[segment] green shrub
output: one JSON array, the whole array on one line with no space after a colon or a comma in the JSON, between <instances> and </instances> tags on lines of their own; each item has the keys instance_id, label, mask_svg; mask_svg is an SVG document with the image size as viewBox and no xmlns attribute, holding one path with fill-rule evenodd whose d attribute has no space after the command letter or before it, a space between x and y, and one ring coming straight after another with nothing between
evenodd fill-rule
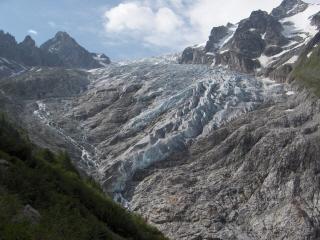
<instances>
[{"instance_id":1,"label":"green shrub","mask_svg":"<svg viewBox=\"0 0 320 240\"><path fill-rule=\"evenodd\" d=\"M306 56L301 59L300 60L298 64L293 71L292 76L297 80L296 82L307 88L311 89L316 95L320 97L320 46L319 46L315 48L314 48L311 55L308 57Z\"/></svg>"}]
</instances>

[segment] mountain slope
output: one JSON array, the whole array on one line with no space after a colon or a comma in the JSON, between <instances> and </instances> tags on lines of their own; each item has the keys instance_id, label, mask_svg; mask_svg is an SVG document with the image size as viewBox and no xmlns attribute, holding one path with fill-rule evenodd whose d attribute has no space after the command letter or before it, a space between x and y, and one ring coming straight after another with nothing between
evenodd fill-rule
<instances>
[{"instance_id":1,"label":"mountain slope","mask_svg":"<svg viewBox=\"0 0 320 240\"><path fill-rule=\"evenodd\" d=\"M25 134L13 127L6 119L2 113L0 119L0 219L0 239L103 239L165 239L157 230L146 225L140 217L129 213L103 195L101 191L92 183L82 180L74 169L67 155L63 153L56 155L48 150L40 149L31 144Z\"/></svg>"}]
</instances>

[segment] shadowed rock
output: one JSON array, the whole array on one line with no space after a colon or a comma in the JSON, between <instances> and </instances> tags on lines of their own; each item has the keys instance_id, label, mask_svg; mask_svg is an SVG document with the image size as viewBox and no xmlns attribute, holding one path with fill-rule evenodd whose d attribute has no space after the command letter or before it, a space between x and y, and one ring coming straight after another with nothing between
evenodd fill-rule
<instances>
[{"instance_id":1,"label":"shadowed rock","mask_svg":"<svg viewBox=\"0 0 320 240\"><path fill-rule=\"evenodd\" d=\"M284 0L278 7L273 9L271 13L271 15L275 17L277 19L281 19L283 18L292 16L296 14L305 10L308 6L308 4L300 0Z\"/></svg>"}]
</instances>

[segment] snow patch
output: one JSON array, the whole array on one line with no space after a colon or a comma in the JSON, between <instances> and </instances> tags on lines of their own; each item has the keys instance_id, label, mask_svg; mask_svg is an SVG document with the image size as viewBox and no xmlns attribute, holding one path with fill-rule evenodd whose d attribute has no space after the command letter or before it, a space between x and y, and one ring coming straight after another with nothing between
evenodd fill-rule
<instances>
[{"instance_id":1,"label":"snow patch","mask_svg":"<svg viewBox=\"0 0 320 240\"><path fill-rule=\"evenodd\" d=\"M288 109L286 110L284 111L286 112L294 112L294 109Z\"/></svg>"},{"instance_id":2,"label":"snow patch","mask_svg":"<svg viewBox=\"0 0 320 240\"><path fill-rule=\"evenodd\" d=\"M291 96L297 94L293 91L288 91L287 90L286 95Z\"/></svg>"},{"instance_id":3,"label":"snow patch","mask_svg":"<svg viewBox=\"0 0 320 240\"><path fill-rule=\"evenodd\" d=\"M281 20L281 24L282 23L288 22L293 24L287 25L289 24L283 24L284 28L284 32L283 33L286 37L290 37L304 33L309 37L310 37L314 36L317 32L317 27L312 25L311 24L311 17L315 14L320 11L320 5L318 4L309 4L308 8L302 12L299 13L290 17L285 18Z\"/></svg>"},{"instance_id":4,"label":"snow patch","mask_svg":"<svg viewBox=\"0 0 320 240\"><path fill-rule=\"evenodd\" d=\"M298 56L296 55L292 56L285 64L293 64L298 60Z\"/></svg>"},{"instance_id":5,"label":"snow patch","mask_svg":"<svg viewBox=\"0 0 320 240\"><path fill-rule=\"evenodd\" d=\"M267 55L262 54L257 60L259 61L262 67L265 67L269 65L273 60L273 58L271 57L265 56Z\"/></svg>"}]
</instances>

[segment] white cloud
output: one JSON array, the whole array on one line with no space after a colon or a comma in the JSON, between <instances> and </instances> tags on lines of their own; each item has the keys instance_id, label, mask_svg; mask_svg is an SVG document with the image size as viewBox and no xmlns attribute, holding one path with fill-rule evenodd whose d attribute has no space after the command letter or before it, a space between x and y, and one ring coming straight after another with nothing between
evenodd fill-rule
<instances>
[{"instance_id":1,"label":"white cloud","mask_svg":"<svg viewBox=\"0 0 320 240\"><path fill-rule=\"evenodd\" d=\"M36 30L30 29L28 31L29 34L34 35L38 35L38 32Z\"/></svg>"},{"instance_id":2,"label":"white cloud","mask_svg":"<svg viewBox=\"0 0 320 240\"><path fill-rule=\"evenodd\" d=\"M110 32L120 32L124 30L141 30L143 29L149 32L152 28L152 24L151 22L154 18L154 14L150 8L134 3L127 3L123 4L120 4L105 13L105 17L107 18L106 29Z\"/></svg>"},{"instance_id":3,"label":"white cloud","mask_svg":"<svg viewBox=\"0 0 320 240\"><path fill-rule=\"evenodd\" d=\"M155 29L157 32L166 34L171 33L183 25L183 21L170 9L165 7L164 8L160 8L155 16L155 24L154 22Z\"/></svg>"},{"instance_id":4,"label":"white cloud","mask_svg":"<svg viewBox=\"0 0 320 240\"><path fill-rule=\"evenodd\" d=\"M57 27L57 24L55 22L51 21L49 21L48 24L50 27L55 28Z\"/></svg>"},{"instance_id":5,"label":"white cloud","mask_svg":"<svg viewBox=\"0 0 320 240\"><path fill-rule=\"evenodd\" d=\"M105 26L106 31L111 34L122 34L142 40L146 44L169 47L180 43L186 39L181 35L185 27L184 24L184 20L170 8L163 4L157 4L158 8L154 9L146 3L132 2L127 3L123 3L107 11L104 16L106 21ZM176 0L173 4L179 4Z\"/></svg>"},{"instance_id":6,"label":"white cloud","mask_svg":"<svg viewBox=\"0 0 320 240\"><path fill-rule=\"evenodd\" d=\"M210 29L214 26L224 25L228 22L235 23L243 19L248 17L253 10L261 9L269 12L274 7L278 6L282 0L273 0L271 1L259 0L260 1L254 0L198 0L189 9L188 15L193 28L199 29L202 35L202 38L209 34Z\"/></svg>"},{"instance_id":7,"label":"white cloud","mask_svg":"<svg viewBox=\"0 0 320 240\"><path fill-rule=\"evenodd\" d=\"M172 0L129 0L107 10L104 14L104 26L109 38L115 38L119 40L126 38L132 38L144 44L160 47L165 47L177 50L183 48L188 45L199 43L206 41L212 27L226 24L227 22L231 22L235 23L244 18L248 17L250 13L254 10L260 9L268 11L280 4L282 0L271 0L267 1L263 0Z\"/></svg>"}]
</instances>

